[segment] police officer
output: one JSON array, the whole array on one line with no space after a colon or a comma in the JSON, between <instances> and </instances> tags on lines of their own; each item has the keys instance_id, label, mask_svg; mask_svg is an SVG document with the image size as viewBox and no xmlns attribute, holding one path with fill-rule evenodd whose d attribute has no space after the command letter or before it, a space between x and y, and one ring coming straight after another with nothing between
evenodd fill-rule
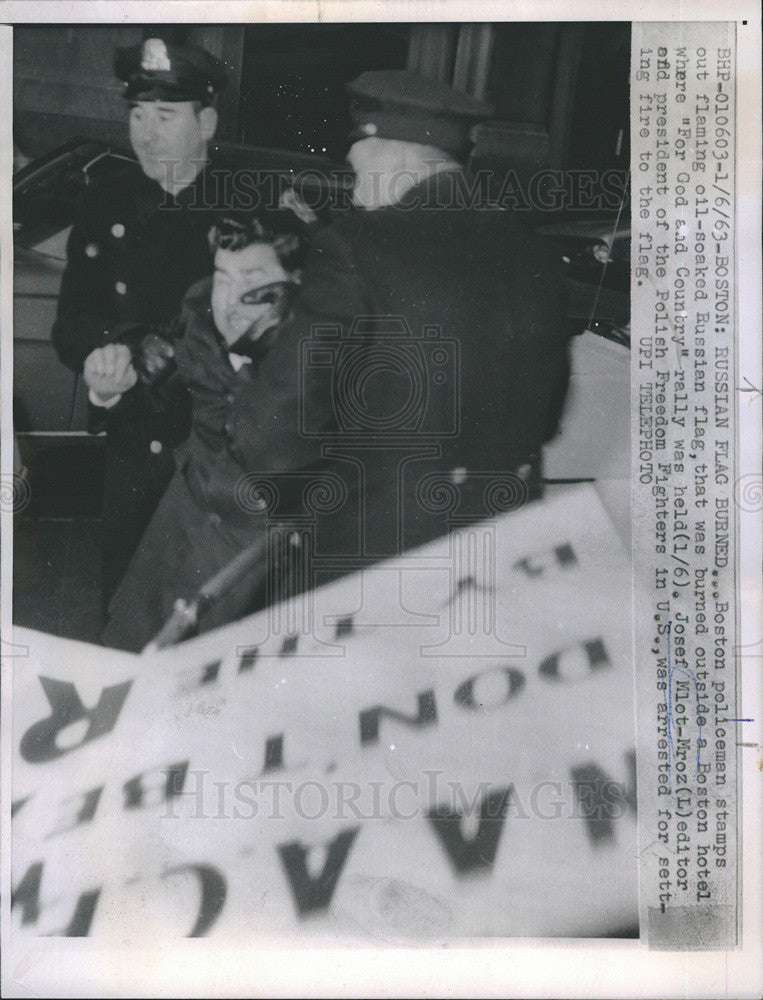
<instances>
[{"instance_id":1,"label":"police officer","mask_svg":"<svg viewBox=\"0 0 763 1000\"><path fill-rule=\"evenodd\" d=\"M129 137L138 161L86 189L70 236L52 340L62 362L75 371L82 372L90 388L91 430L106 429L104 498L102 522L103 588L106 603L115 589L174 471L172 450L188 433L188 407L185 398L159 407L132 363L142 338L157 328L168 334L189 286L212 271L207 236L212 221L217 189L210 174L206 147L217 127L216 96L227 80L223 64L203 48L148 37L142 44L116 51L115 70L129 106Z\"/></svg>"}]
</instances>

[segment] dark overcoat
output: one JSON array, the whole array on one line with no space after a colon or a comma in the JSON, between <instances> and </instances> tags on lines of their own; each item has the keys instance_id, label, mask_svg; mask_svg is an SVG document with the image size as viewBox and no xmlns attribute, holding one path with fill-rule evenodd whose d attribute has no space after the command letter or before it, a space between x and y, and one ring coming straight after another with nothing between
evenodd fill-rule
<instances>
[{"instance_id":1,"label":"dark overcoat","mask_svg":"<svg viewBox=\"0 0 763 1000\"><path fill-rule=\"evenodd\" d=\"M274 522L294 511L294 528L305 531L311 549L312 584L416 546L460 524L516 507L541 493L541 445L556 432L569 374L562 259L549 243L526 230L519 215L475 204L461 170L443 171L409 191L397 204L374 211L349 210L315 235L295 313L259 364L252 388L226 418L240 464L254 487L254 476L270 478L279 498L265 488ZM304 470L315 472L314 488L305 492Z\"/></svg>"}]
</instances>

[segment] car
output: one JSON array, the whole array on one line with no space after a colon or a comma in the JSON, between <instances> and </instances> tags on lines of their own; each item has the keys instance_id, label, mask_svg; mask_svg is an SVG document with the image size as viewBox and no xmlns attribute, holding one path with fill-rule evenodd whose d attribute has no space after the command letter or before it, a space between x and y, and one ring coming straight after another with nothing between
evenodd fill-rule
<instances>
[{"instance_id":1,"label":"car","mask_svg":"<svg viewBox=\"0 0 763 1000\"><path fill-rule=\"evenodd\" d=\"M552 222L545 219L534 227L535 231L553 241L566 265L567 285L567 313L571 334L579 334L586 330L630 348L630 285L631 231L629 219L619 212L592 216L568 213L556 215Z\"/></svg>"}]
</instances>

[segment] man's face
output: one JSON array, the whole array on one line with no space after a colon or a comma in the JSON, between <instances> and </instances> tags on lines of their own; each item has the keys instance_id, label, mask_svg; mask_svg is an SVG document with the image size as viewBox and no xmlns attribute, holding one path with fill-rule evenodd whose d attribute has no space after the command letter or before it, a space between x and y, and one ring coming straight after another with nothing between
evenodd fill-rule
<instances>
[{"instance_id":1,"label":"man's face","mask_svg":"<svg viewBox=\"0 0 763 1000\"><path fill-rule=\"evenodd\" d=\"M385 161L386 145L384 140L371 137L353 143L347 155L347 162L355 173L355 185L353 195L353 203L358 207L372 210L389 203L388 189L390 184L389 172Z\"/></svg>"},{"instance_id":2,"label":"man's face","mask_svg":"<svg viewBox=\"0 0 763 1000\"><path fill-rule=\"evenodd\" d=\"M233 344L254 324L272 310L270 304L245 304L240 301L246 293L274 282L287 281L288 277L272 247L266 244L252 244L237 251L219 249L216 253L211 302L214 321L218 331L229 346ZM270 327L266 325L257 331L255 340Z\"/></svg>"},{"instance_id":3,"label":"man's face","mask_svg":"<svg viewBox=\"0 0 763 1000\"><path fill-rule=\"evenodd\" d=\"M432 147L406 141L375 136L362 139L352 144L347 155L347 161L356 174L353 202L356 206L368 210L373 210L396 204L410 188L416 185L437 167L450 161L446 154Z\"/></svg>"},{"instance_id":4,"label":"man's face","mask_svg":"<svg viewBox=\"0 0 763 1000\"><path fill-rule=\"evenodd\" d=\"M206 160L206 144L214 133L216 114L212 108L199 109L193 102L140 101L131 106L129 120L130 140L144 173L170 191L191 182Z\"/></svg>"}]
</instances>

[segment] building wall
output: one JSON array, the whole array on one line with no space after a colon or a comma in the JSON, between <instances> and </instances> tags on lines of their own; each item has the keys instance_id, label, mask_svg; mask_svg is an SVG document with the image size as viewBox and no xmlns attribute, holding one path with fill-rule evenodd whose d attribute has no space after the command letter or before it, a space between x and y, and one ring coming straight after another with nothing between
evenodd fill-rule
<instances>
[{"instance_id":1,"label":"building wall","mask_svg":"<svg viewBox=\"0 0 763 1000\"><path fill-rule=\"evenodd\" d=\"M22 26L14 28L14 133L17 145L26 156L37 156L77 134L93 134L111 139L119 136L126 139L124 102L121 97L121 86L112 73L113 50L117 46L135 44L141 39L141 26L108 25L104 26Z\"/></svg>"}]
</instances>

